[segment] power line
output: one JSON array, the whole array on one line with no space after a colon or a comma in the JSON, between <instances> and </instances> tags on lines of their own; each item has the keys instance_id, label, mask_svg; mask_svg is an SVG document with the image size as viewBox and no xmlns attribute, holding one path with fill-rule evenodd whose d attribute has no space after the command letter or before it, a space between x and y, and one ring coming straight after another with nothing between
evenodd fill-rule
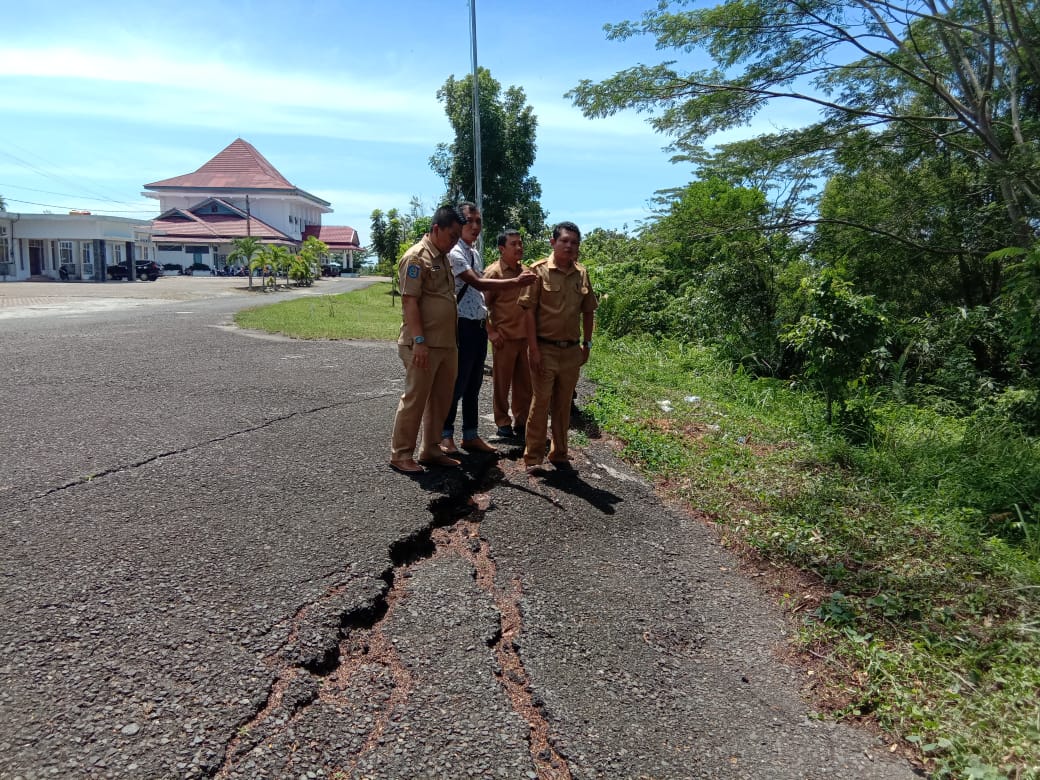
<instances>
[{"instance_id":1,"label":"power line","mask_svg":"<svg viewBox=\"0 0 1040 780\"><path fill-rule=\"evenodd\" d=\"M0 187L6 187L33 192L37 192L45 194L51 194L66 197L76 197L74 198L89 197L79 194L50 191L26 187L21 185L6 183L0 183ZM123 201L110 201L107 199L101 199L105 202L112 202L125 205L133 205L129 202Z\"/></svg>"},{"instance_id":2,"label":"power line","mask_svg":"<svg viewBox=\"0 0 1040 780\"><path fill-rule=\"evenodd\" d=\"M80 206L71 206L33 202L6 197L3 197L5 201L24 204L70 211L85 211L121 214L156 214L157 210L126 210L98 209L94 208L86 209Z\"/></svg>"},{"instance_id":3,"label":"power line","mask_svg":"<svg viewBox=\"0 0 1040 780\"><path fill-rule=\"evenodd\" d=\"M90 187L85 187L82 183L78 183L67 177L54 174L12 153L6 149L0 149L0 154L9 158L19 165L43 177L62 183L70 184L88 193L90 198L112 203L128 205L126 201L121 201ZM16 147L28 154L34 154L20 147ZM48 161L36 154L44 163L49 164ZM6 146L17 146L11 142L7 142Z\"/></svg>"}]
</instances>

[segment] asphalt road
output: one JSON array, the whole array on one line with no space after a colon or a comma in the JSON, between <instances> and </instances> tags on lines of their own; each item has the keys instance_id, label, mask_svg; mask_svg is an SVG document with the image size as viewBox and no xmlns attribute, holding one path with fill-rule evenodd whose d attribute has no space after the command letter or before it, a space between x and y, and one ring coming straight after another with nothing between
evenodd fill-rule
<instances>
[{"instance_id":1,"label":"asphalt road","mask_svg":"<svg viewBox=\"0 0 1040 780\"><path fill-rule=\"evenodd\" d=\"M467 456L461 469L435 471L415 481L387 469L389 431L404 375L391 343L297 342L242 332L229 325L232 312L257 300L224 284L163 281L86 287L77 295L7 285L0 299L0 778L910 778L914 773L867 733L814 719L799 693L800 675L777 660L786 635L783 620L703 524L669 510L596 439L576 454L577 472L528 477L518 465L519 448L501 443L502 458ZM309 292L340 291L358 282L337 279Z\"/></svg>"}]
</instances>

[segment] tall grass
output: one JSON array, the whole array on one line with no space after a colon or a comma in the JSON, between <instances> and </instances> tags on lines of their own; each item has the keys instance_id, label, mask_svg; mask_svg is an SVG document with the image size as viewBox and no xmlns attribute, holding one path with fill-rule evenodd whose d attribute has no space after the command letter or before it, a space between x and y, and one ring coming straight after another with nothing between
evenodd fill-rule
<instances>
[{"instance_id":1,"label":"tall grass","mask_svg":"<svg viewBox=\"0 0 1040 780\"><path fill-rule=\"evenodd\" d=\"M821 403L780 383L736 373L696 347L645 340L624 340L599 346L586 374L598 385L589 408L602 427L623 439L624 454L657 478L662 489L717 518L724 536L755 555L808 572L818 586L799 596L779 599L803 620L801 642L806 654L826 658L826 698L837 717L872 718L914 749L918 760L938 777L1040 777L1040 541L1035 514L1040 502L1040 453L1037 442L1006 421L987 413L960 419L894 402L874 405L875 432L869 444L855 447L824 425Z\"/></svg>"}]
</instances>

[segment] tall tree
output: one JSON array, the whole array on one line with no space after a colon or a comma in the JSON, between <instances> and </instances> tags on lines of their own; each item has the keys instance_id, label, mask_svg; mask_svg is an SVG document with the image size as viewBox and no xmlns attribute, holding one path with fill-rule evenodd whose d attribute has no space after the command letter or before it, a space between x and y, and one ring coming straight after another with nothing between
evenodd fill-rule
<instances>
[{"instance_id":1,"label":"tall tree","mask_svg":"<svg viewBox=\"0 0 1040 780\"><path fill-rule=\"evenodd\" d=\"M371 246L379 258L378 267L378 272L384 275L388 275L396 278L396 264L403 235L402 223L397 209L390 209L385 215L381 210L377 209L372 212L371 219Z\"/></svg>"},{"instance_id":2,"label":"tall tree","mask_svg":"<svg viewBox=\"0 0 1040 780\"><path fill-rule=\"evenodd\" d=\"M479 107L484 226L495 233L505 227L524 228L531 236L543 233L546 216L540 205L541 185L529 172L535 160L537 119L521 87L512 86L503 93L500 83L484 68L478 68ZM430 161L431 168L444 180L448 200L454 201L460 193L465 200L475 201L475 188L473 168L472 78L472 73L459 81L452 75L437 92L437 97L443 103L456 138L451 144L439 143Z\"/></svg>"},{"instance_id":3,"label":"tall tree","mask_svg":"<svg viewBox=\"0 0 1040 780\"><path fill-rule=\"evenodd\" d=\"M621 40L641 33L655 36L659 48L690 52L703 48L716 62L713 68L694 70L679 69L675 61L631 67L597 84L585 79L569 95L587 116L605 116L625 108L654 112L652 126L674 137L673 149L681 155L697 155L705 138L715 132L747 123L765 104L785 98L819 107L822 116L811 129L817 142L807 147L805 134L788 151L797 155L828 150L859 131L884 144L882 130L898 130L904 143L953 153L973 160L984 169L1014 230L1011 240L1024 247L1032 240L1031 224L1040 216L1040 27L1033 3L1020 0L904 0L729 0L711 9L681 10L665 1L638 21L607 26L608 37Z\"/></svg>"}]
</instances>

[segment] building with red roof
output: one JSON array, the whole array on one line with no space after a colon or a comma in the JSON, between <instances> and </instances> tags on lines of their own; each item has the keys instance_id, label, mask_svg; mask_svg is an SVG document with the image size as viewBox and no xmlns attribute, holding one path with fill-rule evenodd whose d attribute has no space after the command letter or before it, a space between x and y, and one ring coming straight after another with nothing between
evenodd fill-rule
<instances>
[{"instance_id":1,"label":"building with red roof","mask_svg":"<svg viewBox=\"0 0 1040 780\"><path fill-rule=\"evenodd\" d=\"M355 254L361 251L356 230L350 227L321 225L322 215L333 212L330 203L293 185L251 144L239 138L194 172L146 184L144 196L159 199L161 213L151 224L159 263L185 266L202 265L217 271L224 268L234 240L251 236L256 237L264 244L281 244L296 250L308 236L315 236L329 247L329 259L339 262L345 270L355 270Z\"/></svg>"}]
</instances>

